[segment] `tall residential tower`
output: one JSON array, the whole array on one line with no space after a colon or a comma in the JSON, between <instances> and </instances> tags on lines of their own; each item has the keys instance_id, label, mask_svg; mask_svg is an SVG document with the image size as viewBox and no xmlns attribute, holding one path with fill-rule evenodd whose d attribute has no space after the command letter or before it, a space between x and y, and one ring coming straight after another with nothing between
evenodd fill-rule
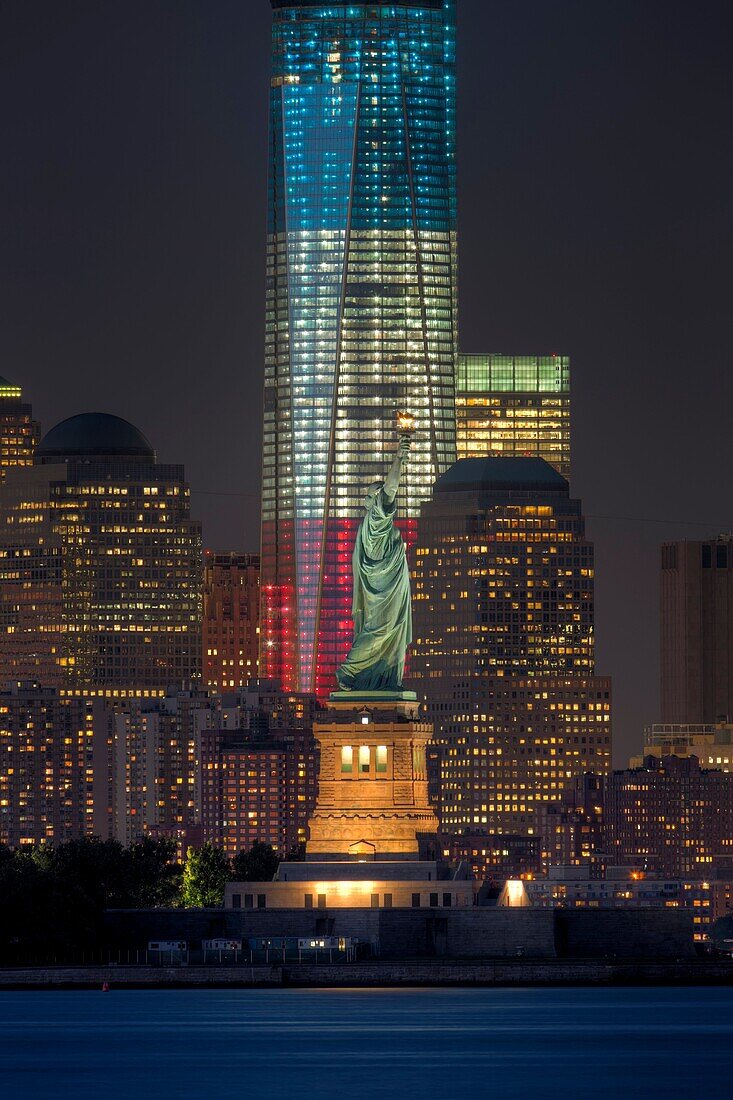
<instances>
[{"instance_id":1,"label":"tall residential tower","mask_svg":"<svg viewBox=\"0 0 733 1100\"><path fill-rule=\"evenodd\" d=\"M406 410L416 418L416 431L402 499L408 503L400 523L409 548L415 541L416 517L435 480L455 459L454 367L457 353L454 0L382 0L345 4L298 0L273 0L263 472L261 675L279 678L287 690L327 692L335 686L334 669L345 657L351 637L349 560L366 486L385 475L386 453L394 448L396 410Z\"/></svg>"}]
</instances>

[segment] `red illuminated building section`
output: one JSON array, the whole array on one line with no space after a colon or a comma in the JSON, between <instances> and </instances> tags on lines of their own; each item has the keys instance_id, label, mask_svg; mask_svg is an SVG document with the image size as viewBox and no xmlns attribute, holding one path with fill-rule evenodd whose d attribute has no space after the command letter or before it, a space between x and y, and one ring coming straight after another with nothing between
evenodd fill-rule
<instances>
[{"instance_id":1,"label":"red illuminated building section","mask_svg":"<svg viewBox=\"0 0 733 1100\"><path fill-rule=\"evenodd\" d=\"M263 568L260 664L262 677L269 680L279 680L287 690L308 690L309 683L303 689L301 681L313 661L313 692L322 700L337 688L335 672L347 655L353 639L351 558L361 515L329 521L324 557L325 565L320 585L314 585L308 575L300 585L296 580L294 556L286 550L277 560L277 548L286 548L292 543L289 535L279 527L277 532L263 524ZM396 520L406 544L409 562L417 534L417 519ZM318 646L314 655L312 641L308 635L299 635L297 626L307 608L305 620L308 624L316 612ZM301 547L320 545L320 536L311 528L307 542L301 541ZM286 583L266 583L265 577L278 576L282 578L287 569L292 571ZM306 666L303 660L304 653L310 656Z\"/></svg>"}]
</instances>

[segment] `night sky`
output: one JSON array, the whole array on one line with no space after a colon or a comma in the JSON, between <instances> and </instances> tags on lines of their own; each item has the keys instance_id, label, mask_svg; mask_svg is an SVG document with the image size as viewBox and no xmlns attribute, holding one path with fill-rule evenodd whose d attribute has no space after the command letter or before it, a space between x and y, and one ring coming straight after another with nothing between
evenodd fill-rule
<instances>
[{"instance_id":1,"label":"night sky","mask_svg":"<svg viewBox=\"0 0 733 1100\"><path fill-rule=\"evenodd\" d=\"M727 0L459 0L458 114L461 345L463 350L572 355L574 494L582 497L597 551L597 670L614 676L616 765L639 747L642 726L658 718L657 544L668 538L695 538L733 530L732 443L733 352L733 5ZM97 409L128 417L148 435L162 461L185 462L207 547L257 550L258 528L270 6L267 0L0 0L0 373L21 384L46 428L67 415Z\"/></svg>"}]
</instances>

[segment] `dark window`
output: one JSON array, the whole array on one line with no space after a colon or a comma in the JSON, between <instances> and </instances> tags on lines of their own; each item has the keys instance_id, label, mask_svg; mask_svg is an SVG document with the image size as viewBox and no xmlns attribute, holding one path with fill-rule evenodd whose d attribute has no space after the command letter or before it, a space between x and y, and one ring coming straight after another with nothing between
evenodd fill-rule
<instances>
[{"instance_id":1,"label":"dark window","mask_svg":"<svg viewBox=\"0 0 733 1100\"><path fill-rule=\"evenodd\" d=\"M317 894L317 906L322 909L326 907L326 894Z\"/></svg>"},{"instance_id":2,"label":"dark window","mask_svg":"<svg viewBox=\"0 0 733 1100\"><path fill-rule=\"evenodd\" d=\"M420 907L421 902L419 893L412 893L412 907Z\"/></svg>"},{"instance_id":3,"label":"dark window","mask_svg":"<svg viewBox=\"0 0 733 1100\"><path fill-rule=\"evenodd\" d=\"M437 907L439 903L438 900L438 893L430 893L430 907Z\"/></svg>"},{"instance_id":4,"label":"dark window","mask_svg":"<svg viewBox=\"0 0 733 1100\"><path fill-rule=\"evenodd\" d=\"M311 893L307 893L304 895L305 907L308 908L313 908L313 896Z\"/></svg>"},{"instance_id":5,"label":"dark window","mask_svg":"<svg viewBox=\"0 0 733 1100\"><path fill-rule=\"evenodd\" d=\"M727 545L718 545L716 548L716 567L724 569L727 567Z\"/></svg>"},{"instance_id":6,"label":"dark window","mask_svg":"<svg viewBox=\"0 0 733 1100\"><path fill-rule=\"evenodd\" d=\"M242 901L241 894L236 893L232 895L232 904L233 908L237 909L241 909Z\"/></svg>"},{"instance_id":7,"label":"dark window","mask_svg":"<svg viewBox=\"0 0 733 1100\"><path fill-rule=\"evenodd\" d=\"M452 899L450 893L443 893L443 907L450 907Z\"/></svg>"},{"instance_id":8,"label":"dark window","mask_svg":"<svg viewBox=\"0 0 733 1100\"><path fill-rule=\"evenodd\" d=\"M392 893L384 893L384 907L387 908L392 907Z\"/></svg>"},{"instance_id":9,"label":"dark window","mask_svg":"<svg viewBox=\"0 0 733 1100\"><path fill-rule=\"evenodd\" d=\"M379 908L379 894L371 894L371 908Z\"/></svg>"},{"instance_id":10,"label":"dark window","mask_svg":"<svg viewBox=\"0 0 733 1100\"><path fill-rule=\"evenodd\" d=\"M253 908L253 894L244 894L244 906L247 910Z\"/></svg>"},{"instance_id":11,"label":"dark window","mask_svg":"<svg viewBox=\"0 0 733 1100\"><path fill-rule=\"evenodd\" d=\"M711 562L711 551L712 549L710 545L703 545L701 549L701 560L703 568L710 568L712 563Z\"/></svg>"},{"instance_id":12,"label":"dark window","mask_svg":"<svg viewBox=\"0 0 733 1100\"><path fill-rule=\"evenodd\" d=\"M257 908L262 909L266 907L266 894L257 894Z\"/></svg>"}]
</instances>

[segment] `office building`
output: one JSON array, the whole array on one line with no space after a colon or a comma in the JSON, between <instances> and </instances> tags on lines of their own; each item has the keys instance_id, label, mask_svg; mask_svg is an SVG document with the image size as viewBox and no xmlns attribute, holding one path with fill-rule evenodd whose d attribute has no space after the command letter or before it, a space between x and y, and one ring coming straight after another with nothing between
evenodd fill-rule
<instances>
[{"instance_id":1,"label":"office building","mask_svg":"<svg viewBox=\"0 0 733 1100\"><path fill-rule=\"evenodd\" d=\"M568 785L588 770L604 774L611 764L610 680L594 676L594 548L586 537L580 501L570 498L568 481L540 457L501 458L463 458L436 481L432 500L422 506L413 571L414 640L409 677L423 699L434 727L431 783L444 833L456 834L467 830L536 835L538 809L558 801Z\"/></svg>"},{"instance_id":2,"label":"office building","mask_svg":"<svg viewBox=\"0 0 733 1100\"><path fill-rule=\"evenodd\" d=\"M701 769L697 757L651 756L645 759L642 767L613 772L607 779L605 810L606 824L606 842L609 860L618 865L647 869L673 877L697 876L707 878L729 875L733 867L733 775L721 771Z\"/></svg>"},{"instance_id":3,"label":"office building","mask_svg":"<svg viewBox=\"0 0 733 1100\"><path fill-rule=\"evenodd\" d=\"M284 857L308 838L307 825L316 803L318 787L318 747L311 730L299 728L272 730L210 730L204 735L202 749L202 821L204 838L224 848L230 856L248 850L256 843L268 844Z\"/></svg>"},{"instance_id":4,"label":"office building","mask_svg":"<svg viewBox=\"0 0 733 1100\"><path fill-rule=\"evenodd\" d=\"M12 468L32 465L34 451L40 438L40 424L33 419L31 405L23 402L21 388L0 376L0 480L4 479L7 470Z\"/></svg>"},{"instance_id":5,"label":"office building","mask_svg":"<svg viewBox=\"0 0 733 1100\"><path fill-rule=\"evenodd\" d=\"M86 836L111 836L111 825L109 794L109 746L100 728L99 704L88 698L61 696L56 689L31 682L15 682L0 691L0 843L13 847L46 842L56 844Z\"/></svg>"},{"instance_id":6,"label":"office building","mask_svg":"<svg viewBox=\"0 0 733 1100\"><path fill-rule=\"evenodd\" d=\"M351 642L349 562L366 486L384 477L397 443L395 412L406 409L416 421L412 453L402 482L399 524L410 549L414 543L417 514L434 481L455 459L455 364L457 346L455 134L455 0L372 0L341 5L311 0L273 0L263 463L261 675L279 679L286 690L314 691L322 698L335 686L334 672Z\"/></svg>"},{"instance_id":7,"label":"office building","mask_svg":"<svg viewBox=\"0 0 733 1100\"><path fill-rule=\"evenodd\" d=\"M257 676L259 643L259 556L252 554L222 554L206 551L204 555L202 654L203 675L205 686L220 692L241 688Z\"/></svg>"},{"instance_id":8,"label":"office building","mask_svg":"<svg viewBox=\"0 0 733 1100\"><path fill-rule=\"evenodd\" d=\"M609 678L572 676L531 678L475 676L463 681L454 681L432 697L430 709L434 723L434 738L440 749L438 782L441 831L450 834L481 830L501 834L538 835L537 813L545 804L556 803L567 787L586 772L608 773L611 761L611 688Z\"/></svg>"},{"instance_id":9,"label":"office building","mask_svg":"<svg viewBox=\"0 0 733 1100\"><path fill-rule=\"evenodd\" d=\"M513 676L591 676L594 665L594 547L586 536L580 501L570 498L568 482L541 458L465 458L436 480L432 500L422 506L413 566L413 644L410 663L410 681L428 698L452 679L482 674Z\"/></svg>"},{"instance_id":10,"label":"office building","mask_svg":"<svg viewBox=\"0 0 733 1100\"><path fill-rule=\"evenodd\" d=\"M0 681L33 679L77 693L108 696L163 694L168 687L201 680L201 592L202 560L200 524L190 518L190 494L181 465L157 464L152 446L134 426L113 415L90 413L66 419L46 434L35 451L33 467L10 469L0 489Z\"/></svg>"},{"instance_id":11,"label":"office building","mask_svg":"<svg viewBox=\"0 0 733 1100\"><path fill-rule=\"evenodd\" d=\"M460 353L458 359L456 378L456 437L458 458L493 456L502 457L536 456L545 460L568 479L571 469L570 434L570 382L569 357L560 355L528 356Z\"/></svg>"},{"instance_id":12,"label":"office building","mask_svg":"<svg viewBox=\"0 0 733 1100\"><path fill-rule=\"evenodd\" d=\"M691 724L733 721L733 536L722 536L716 539L667 543L661 547L661 717L663 723Z\"/></svg>"}]
</instances>

